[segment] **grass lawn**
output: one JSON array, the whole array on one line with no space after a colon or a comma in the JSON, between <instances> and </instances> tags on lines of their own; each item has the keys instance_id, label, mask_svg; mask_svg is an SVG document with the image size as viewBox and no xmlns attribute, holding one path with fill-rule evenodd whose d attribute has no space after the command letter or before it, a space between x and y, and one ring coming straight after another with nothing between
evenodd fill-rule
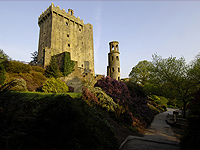
<instances>
[{"instance_id":1,"label":"grass lawn","mask_svg":"<svg viewBox=\"0 0 200 150\"><path fill-rule=\"evenodd\" d=\"M22 91L24 92L18 92L20 93L27 97L29 99L34 99L32 98L37 99L38 99L42 98L46 96L55 95L59 95L64 94L69 95L73 98L79 97L83 94L79 93L51 93L37 92L26 92Z\"/></svg>"}]
</instances>

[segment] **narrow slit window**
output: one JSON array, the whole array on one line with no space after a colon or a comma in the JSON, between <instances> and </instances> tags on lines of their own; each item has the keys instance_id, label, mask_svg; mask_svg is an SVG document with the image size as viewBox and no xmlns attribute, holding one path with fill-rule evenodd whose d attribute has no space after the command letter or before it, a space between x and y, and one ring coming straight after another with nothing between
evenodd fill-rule
<instances>
[{"instance_id":1,"label":"narrow slit window","mask_svg":"<svg viewBox=\"0 0 200 150\"><path fill-rule=\"evenodd\" d=\"M119 58L120 57L116 56L116 60L119 60Z\"/></svg>"},{"instance_id":2,"label":"narrow slit window","mask_svg":"<svg viewBox=\"0 0 200 150\"><path fill-rule=\"evenodd\" d=\"M120 72L120 68L118 68L118 72Z\"/></svg>"},{"instance_id":3,"label":"narrow slit window","mask_svg":"<svg viewBox=\"0 0 200 150\"><path fill-rule=\"evenodd\" d=\"M113 57L112 55L112 59L113 61Z\"/></svg>"},{"instance_id":4,"label":"narrow slit window","mask_svg":"<svg viewBox=\"0 0 200 150\"><path fill-rule=\"evenodd\" d=\"M114 68L112 68L113 73L114 72Z\"/></svg>"},{"instance_id":5,"label":"narrow slit window","mask_svg":"<svg viewBox=\"0 0 200 150\"><path fill-rule=\"evenodd\" d=\"M67 37L69 37L69 34L67 34Z\"/></svg>"},{"instance_id":6,"label":"narrow slit window","mask_svg":"<svg viewBox=\"0 0 200 150\"><path fill-rule=\"evenodd\" d=\"M68 47L70 47L70 44L68 44Z\"/></svg>"}]
</instances>

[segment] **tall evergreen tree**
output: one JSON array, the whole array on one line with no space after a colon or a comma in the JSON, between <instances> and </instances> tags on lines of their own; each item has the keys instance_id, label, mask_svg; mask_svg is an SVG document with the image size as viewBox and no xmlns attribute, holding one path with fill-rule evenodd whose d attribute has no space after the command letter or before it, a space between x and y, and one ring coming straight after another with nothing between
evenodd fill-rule
<instances>
[{"instance_id":1,"label":"tall evergreen tree","mask_svg":"<svg viewBox=\"0 0 200 150\"><path fill-rule=\"evenodd\" d=\"M59 76L59 72L60 72L56 57L54 56L52 56L50 62L50 63L47 67L45 71L45 76L48 78L55 77L53 78L58 78Z\"/></svg>"}]
</instances>

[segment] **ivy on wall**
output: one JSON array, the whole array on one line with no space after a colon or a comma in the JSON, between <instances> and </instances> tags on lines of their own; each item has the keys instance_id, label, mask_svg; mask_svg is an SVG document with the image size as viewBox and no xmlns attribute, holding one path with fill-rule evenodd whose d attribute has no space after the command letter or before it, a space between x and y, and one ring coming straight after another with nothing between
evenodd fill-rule
<instances>
[{"instance_id":1,"label":"ivy on wall","mask_svg":"<svg viewBox=\"0 0 200 150\"><path fill-rule=\"evenodd\" d=\"M72 60L71 61L70 53L68 52L64 52L64 56L63 63L62 71L64 76L67 76L74 71L75 62Z\"/></svg>"}]
</instances>

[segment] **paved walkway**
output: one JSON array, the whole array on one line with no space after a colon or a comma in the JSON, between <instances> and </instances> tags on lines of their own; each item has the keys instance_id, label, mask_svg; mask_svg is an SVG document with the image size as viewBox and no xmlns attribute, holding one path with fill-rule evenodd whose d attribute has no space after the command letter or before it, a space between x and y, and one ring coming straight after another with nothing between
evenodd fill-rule
<instances>
[{"instance_id":1,"label":"paved walkway","mask_svg":"<svg viewBox=\"0 0 200 150\"><path fill-rule=\"evenodd\" d=\"M172 131L170 126L166 123L166 118L167 114L173 114L174 109L168 109L166 112L156 115L151 125L146 129L144 133L144 137L129 136L125 141L121 144L120 149L125 150L131 149L132 150L145 150L149 149L156 150L160 149L165 150L173 149L178 150L180 149L179 145L178 145L180 141L174 136L174 132Z\"/></svg>"}]
</instances>

